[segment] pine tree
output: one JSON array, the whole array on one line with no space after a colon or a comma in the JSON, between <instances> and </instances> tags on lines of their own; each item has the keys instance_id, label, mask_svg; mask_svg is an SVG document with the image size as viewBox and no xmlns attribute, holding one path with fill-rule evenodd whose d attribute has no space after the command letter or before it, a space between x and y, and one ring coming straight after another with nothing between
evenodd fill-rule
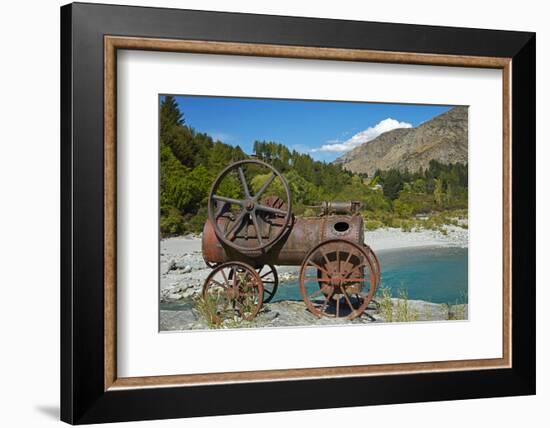
<instances>
[{"instance_id":1,"label":"pine tree","mask_svg":"<svg viewBox=\"0 0 550 428\"><path fill-rule=\"evenodd\" d=\"M445 195L443 187L443 180L441 179L434 179L435 184L434 193L434 199L437 205L440 206L443 204L443 200Z\"/></svg>"},{"instance_id":2,"label":"pine tree","mask_svg":"<svg viewBox=\"0 0 550 428\"><path fill-rule=\"evenodd\" d=\"M383 191L385 196L392 200L396 199L399 193L403 187L403 179L401 174L398 170L394 169L390 169L387 173L383 183Z\"/></svg>"},{"instance_id":3,"label":"pine tree","mask_svg":"<svg viewBox=\"0 0 550 428\"><path fill-rule=\"evenodd\" d=\"M172 127L179 125L184 125L185 121L182 113L174 97L172 96L165 96L163 101L161 105L160 117L161 127L161 135L163 135Z\"/></svg>"}]
</instances>

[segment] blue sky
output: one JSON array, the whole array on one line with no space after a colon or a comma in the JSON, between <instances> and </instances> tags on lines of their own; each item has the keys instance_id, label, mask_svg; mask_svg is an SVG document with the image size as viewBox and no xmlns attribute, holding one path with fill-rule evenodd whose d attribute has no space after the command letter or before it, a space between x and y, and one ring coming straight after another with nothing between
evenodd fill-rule
<instances>
[{"instance_id":1,"label":"blue sky","mask_svg":"<svg viewBox=\"0 0 550 428\"><path fill-rule=\"evenodd\" d=\"M239 145L246 153L251 153L253 142L259 140L274 141L301 152L308 153L315 159L330 162L357 145L374 138L381 133L399 127L414 127L448 110L450 106L345 102L216 97L198 96L175 96L187 124L197 131L207 133L215 139L231 145Z\"/></svg>"}]
</instances>

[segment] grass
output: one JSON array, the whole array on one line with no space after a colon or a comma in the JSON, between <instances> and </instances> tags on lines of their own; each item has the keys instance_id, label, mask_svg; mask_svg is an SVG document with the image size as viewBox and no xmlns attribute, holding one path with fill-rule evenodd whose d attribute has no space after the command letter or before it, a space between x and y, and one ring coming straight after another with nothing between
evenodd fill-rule
<instances>
[{"instance_id":1,"label":"grass","mask_svg":"<svg viewBox=\"0 0 550 428\"><path fill-rule=\"evenodd\" d=\"M396 322L406 322L417 321L419 318L419 312L413 309L409 305L409 301L407 291L404 289L399 289L398 292L398 298L396 310Z\"/></svg>"},{"instance_id":2,"label":"grass","mask_svg":"<svg viewBox=\"0 0 550 428\"><path fill-rule=\"evenodd\" d=\"M257 295L258 291L257 287L247 279L247 273L236 273L236 277L237 283L240 287L240 291L244 294L243 298L239 299L239 303L240 315L244 317L248 317L253 313L256 308L258 301Z\"/></svg>"},{"instance_id":3,"label":"grass","mask_svg":"<svg viewBox=\"0 0 550 428\"><path fill-rule=\"evenodd\" d=\"M467 318L467 307L464 303L459 305L455 305L453 309L453 315L455 319L460 320L466 320Z\"/></svg>"},{"instance_id":4,"label":"grass","mask_svg":"<svg viewBox=\"0 0 550 428\"><path fill-rule=\"evenodd\" d=\"M380 291L379 312L386 322L393 322L393 303L391 299L392 297L390 288L381 288Z\"/></svg>"},{"instance_id":5,"label":"grass","mask_svg":"<svg viewBox=\"0 0 550 428\"><path fill-rule=\"evenodd\" d=\"M215 329L222 327L223 319L218 313L218 310L220 302L220 298L224 298L220 294L214 295L209 293L205 298L201 293L200 297L196 298L194 302L194 305L199 314L205 321L209 328Z\"/></svg>"},{"instance_id":6,"label":"grass","mask_svg":"<svg viewBox=\"0 0 550 428\"><path fill-rule=\"evenodd\" d=\"M419 312L410 307L407 291L403 289L398 290L398 295L395 306L392 298L392 294L390 288L380 288L380 298L379 302L380 306L379 311L380 315L384 318L385 322L410 322L419 320Z\"/></svg>"},{"instance_id":7,"label":"grass","mask_svg":"<svg viewBox=\"0 0 550 428\"><path fill-rule=\"evenodd\" d=\"M439 305L439 307L433 305L426 305L422 313L411 307L410 301L406 289L402 288L397 291L397 297L393 299L391 289L386 287L380 287L378 294L379 297L378 301L379 305L378 313L387 323L396 322L405 322L443 320L463 320L467 319L467 302L465 293L462 293L462 297L453 304L445 303ZM442 308L443 314L441 313L439 308Z\"/></svg>"},{"instance_id":8,"label":"grass","mask_svg":"<svg viewBox=\"0 0 550 428\"><path fill-rule=\"evenodd\" d=\"M447 319L450 320L465 320L466 318L466 305L462 304L453 305L445 304L443 305L446 306L447 312Z\"/></svg>"},{"instance_id":9,"label":"grass","mask_svg":"<svg viewBox=\"0 0 550 428\"><path fill-rule=\"evenodd\" d=\"M467 300L466 293L461 292L461 297L456 301L454 305L446 304L445 306L447 310L447 320L467 320Z\"/></svg>"}]
</instances>

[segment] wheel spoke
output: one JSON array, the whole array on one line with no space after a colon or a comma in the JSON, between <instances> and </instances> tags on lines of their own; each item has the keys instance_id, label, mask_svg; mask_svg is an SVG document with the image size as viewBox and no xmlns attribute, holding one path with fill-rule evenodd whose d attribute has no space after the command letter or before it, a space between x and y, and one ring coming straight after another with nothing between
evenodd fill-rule
<instances>
[{"instance_id":1,"label":"wheel spoke","mask_svg":"<svg viewBox=\"0 0 550 428\"><path fill-rule=\"evenodd\" d=\"M352 268L348 273L346 277L349 278L352 273L356 271L360 268L364 267L368 264L363 262L363 263L360 264Z\"/></svg>"},{"instance_id":2,"label":"wheel spoke","mask_svg":"<svg viewBox=\"0 0 550 428\"><path fill-rule=\"evenodd\" d=\"M244 201L236 199L222 196L216 195L214 195L211 197L215 200L225 202L232 204L238 205L242 206Z\"/></svg>"},{"instance_id":3,"label":"wheel spoke","mask_svg":"<svg viewBox=\"0 0 550 428\"><path fill-rule=\"evenodd\" d=\"M231 276L230 274L230 278L232 278L232 286L234 289L238 289L240 281L239 273L237 269L232 269L233 275Z\"/></svg>"},{"instance_id":4,"label":"wheel spoke","mask_svg":"<svg viewBox=\"0 0 550 428\"><path fill-rule=\"evenodd\" d=\"M259 245L263 245L263 241L261 235L261 230L258 223L256 215L254 215L254 213L249 216L253 219L252 220L253 224L256 231L257 239L259 243Z\"/></svg>"},{"instance_id":5,"label":"wheel spoke","mask_svg":"<svg viewBox=\"0 0 550 428\"><path fill-rule=\"evenodd\" d=\"M213 279L212 278L211 282L221 287L226 290L228 290L227 286Z\"/></svg>"},{"instance_id":6,"label":"wheel spoke","mask_svg":"<svg viewBox=\"0 0 550 428\"><path fill-rule=\"evenodd\" d=\"M320 252L325 261L327 266L331 263L330 262L326 254L321 250L320 251Z\"/></svg>"},{"instance_id":7,"label":"wheel spoke","mask_svg":"<svg viewBox=\"0 0 550 428\"><path fill-rule=\"evenodd\" d=\"M264 292L263 297L263 303L268 303L274 296L276 294L278 283L276 279L277 277L275 272L275 268L268 264L256 269L256 273L257 272L263 284L263 288Z\"/></svg>"},{"instance_id":8,"label":"wheel spoke","mask_svg":"<svg viewBox=\"0 0 550 428\"><path fill-rule=\"evenodd\" d=\"M348 257L346 259L345 264L347 265L351 259L353 253L351 251L348 253Z\"/></svg>"},{"instance_id":9,"label":"wheel spoke","mask_svg":"<svg viewBox=\"0 0 550 428\"><path fill-rule=\"evenodd\" d=\"M304 280L310 280L307 282L311 281L316 282L325 282L329 283L332 282L332 279L327 278L311 277L304 277Z\"/></svg>"},{"instance_id":10,"label":"wheel spoke","mask_svg":"<svg viewBox=\"0 0 550 428\"><path fill-rule=\"evenodd\" d=\"M239 215L233 224L227 232L225 236L230 240L234 240L234 234L242 224L242 222L247 213L244 209Z\"/></svg>"},{"instance_id":11,"label":"wheel spoke","mask_svg":"<svg viewBox=\"0 0 550 428\"><path fill-rule=\"evenodd\" d=\"M329 301L332 296L333 292L332 290L331 293L325 296L325 300L321 310L321 311L323 314Z\"/></svg>"},{"instance_id":12,"label":"wheel spoke","mask_svg":"<svg viewBox=\"0 0 550 428\"><path fill-rule=\"evenodd\" d=\"M248 187L244 173L241 167L239 167L238 170L240 180L243 187L244 193L247 198L251 197L250 196L249 188Z\"/></svg>"},{"instance_id":13,"label":"wheel spoke","mask_svg":"<svg viewBox=\"0 0 550 428\"><path fill-rule=\"evenodd\" d=\"M272 174L260 189L254 196L254 200L257 201L258 201L261 196L273 181L276 177L276 176L273 172Z\"/></svg>"},{"instance_id":14,"label":"wheel spoke","mask_svg":"<svg viewBox=\"0 0 550 428\"><path fill-rule=\"evenodd\" d=\"M331 277L330 273L323 267L322 267L316 263L311 260L308 261L308 262L311 266L316 268L316 269L320 270L326 274L329 278Z\"/></svg>"},{"instance_id":15,"label":"wheel spoke","mask_svg":"<svg viewBox=\"0 0 550 428\"><path fill-rule=\"evenodd\" d=\"M256 211L257 210L274 214L284 215L286 216L288 212L287 211L271 207L260 204L259 203L256 207Z\"/></svg>"},{"instance_id":16,"label":"wheel spoke","mask_svg":"<svg viewBox=\"0 0 550 428\"><path fill-rule=\"evenodd\" d=\"M220 271L223 277L225 282L228 287L232 287L231 286L227 277L225 273L224 269L220 269Z\"/></svg>"},{"instance_id":17,"label":"wheel spoke","mask_svg":"<svg viewBox=\"0 0 550 428\"><path fill-rule=\"evenodd\" d=\"M215 219L219 219L218 218L222 213L224 209L225 204L219 204L219 205L215 211L214 216Z\"/></svg>"},{"instance_id":18,"label":"wheel spoke","mask_svg":"<svg viewBox=\"0 0 550 428\"><path fill-rule=\"evenodd\" d=\"M307 297L309 298L307 299L311 299L310 300L316 296L322 293L323 291L323 289L320 289L316 291Z\"/></svg>"},{"instance_id":19,"label":"wheel spoke","mask_svg":"<svg viewBox=\"0 0 550 428\"><path fill-rule=\"evenodd\" d=\"M352 304L345 290L346 289L342 287L342 291L345 299L348 305L350 306L352 313L355 312L355 309Z\"/></svg>"}]
</instances>

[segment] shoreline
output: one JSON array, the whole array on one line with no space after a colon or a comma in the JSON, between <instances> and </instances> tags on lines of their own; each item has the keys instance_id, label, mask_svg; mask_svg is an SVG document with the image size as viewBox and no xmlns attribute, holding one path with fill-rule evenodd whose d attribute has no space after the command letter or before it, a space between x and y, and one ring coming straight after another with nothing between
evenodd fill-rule
<instances>
[{"instance_id":1,"label":"shoreline","mask_svg":"<svg viewBox=\"0 0 550 428\"><path fill-rule=\"evenodd\" d=\"M374 251L388 251L408 248L425 247L449 247L468 248L468 229L463 228L451 225L444 226L445 233L436 230L424 229L414 229L411 231L404 231L399 228L386 227L370 231L365 229L365 244L369 245ZM201 251L201 235L188 234L161 239L161 254L165 251L171 253L175 253Z\"/></svg>"},{"instance_id":2,"label":"shoreline","mask_svg":"<svg viewBox=\"0 0 550 428\"><path fill-rule=\"evenodd\" d=\"M401 249L423 247L448 247L468 248L468 229L463 228L451 225L444 226L445 233L440 231L425 229L414 229L408 233L399 228L381 228L371 231L365 230L365 244L369 245L374 251L389 251Z\"/></svg>"},{"instance_id":3,"label":"shoreline","mask_svg":"<svg viewBox=\"0 0 550 428\"><path fill-rule=\"evenodd\" d=\"M211 270L205 263L202 256L201 243L201 237L196 235L186 235L162 239L160 243L160 302L167 302L190 298L199 294L203 284ZM387 252L405 249L425 247L440 248L468 248L468 230L453 226L444 226L445 233L431 230L422 230L406 232L396 228L378 229L374 231L365 231L365 243L371 247L375 252ZM298 266L278 266L279 280L283 282L290 280L297 276Z\"/></svg>"}]
</instances>

